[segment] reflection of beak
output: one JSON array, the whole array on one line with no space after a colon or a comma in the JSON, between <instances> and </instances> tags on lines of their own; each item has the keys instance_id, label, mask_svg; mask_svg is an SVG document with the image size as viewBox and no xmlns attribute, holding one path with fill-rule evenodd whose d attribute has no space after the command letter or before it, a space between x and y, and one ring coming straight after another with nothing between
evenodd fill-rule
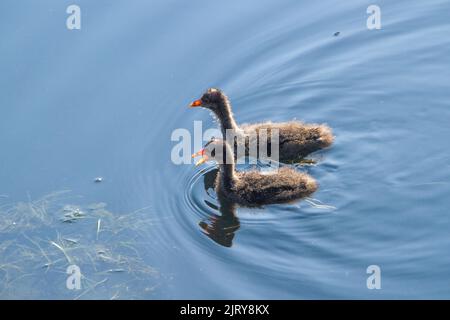
<instances>
[{"instance_id":1,"label":"reflection of beak","mask_svg":"<svg viewBox=\"0 0 450 320\"><path fill-rule=\"evenodd\" d=\"M192 155L192 158L194 158L198 156L202 156L202 158L194 165L197 166L198 166L204 163L208 160L208 156L205 155L205 149L203 149L198 152Z\"/></svg>"},{"instance_id":2,"label":"reflection of beak","mask_svg":"<svg viewBox=\"0 0 450 320\"><path fill-rule=\"evenodd\" d=\"M198 107L202 106L202 102L201 99L197 99L199 100L196 100L190 104L190 107Z\"/></svg>"}]
</instances>

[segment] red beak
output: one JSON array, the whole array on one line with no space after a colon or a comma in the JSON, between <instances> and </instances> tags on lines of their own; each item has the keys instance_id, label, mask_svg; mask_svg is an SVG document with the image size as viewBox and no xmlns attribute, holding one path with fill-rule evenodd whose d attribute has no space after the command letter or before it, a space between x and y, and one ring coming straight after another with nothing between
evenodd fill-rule
<instances>
[{"instance_id":1,"label":"red beak","mask_svg":"<svg viewBox=\"0 0 450 320\"><path fill-rule=\"evenodd\" d=\"M199 100L196 100L190 104L190 107L198 107L202 106L202 102L201 99L197 99Z\"/></svg>"},{"instance_id":2,"label":"red beak","mask_svg":"<svg viewBox=\"0 0 450 320\"><path fill-rule=\"evenodd\" d=\"M202 156L202 158L194 165L197 166L198 166L204 163L209 159L205 154L205 150L204 148L202 149L196 153L192 155L192 158L194 158L198 156Z\"/></svg>"}]
</instances>

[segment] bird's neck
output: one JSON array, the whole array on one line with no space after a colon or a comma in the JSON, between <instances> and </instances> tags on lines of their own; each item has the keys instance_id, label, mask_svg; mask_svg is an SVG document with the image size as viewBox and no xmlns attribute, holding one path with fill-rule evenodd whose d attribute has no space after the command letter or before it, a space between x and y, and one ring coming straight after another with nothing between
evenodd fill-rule
<instances>
[{"instance_id":1,"label":"bird's neck","mask_svg":"<svg viewBox=\"0 0 450 320\"><path fill-rule=\"evenodd\" d=\"M235 120L231 109L231 105L229 101L225 98L222 102L222 105L217 109L216 114L217 117L219 121L223 137L225 140L227 130L229 130L238 131L238 127Z\"/></svg>"},{"instance_id":2,"label":"bird's neck","mask_svg":"<svg viewBox=\"0 0 450 320\"><path fill-rule=\"evenodd\" d=\"M235 166L234 164L220 164L219 167L219 180L222 187L223 188L227 190L231 189L235 184L236 183Z\"/></svg>"},{"instance_id":3,"label":"bird's neck","mask_svg":"<svg viewBox=\"0 0 450 320\"><path fill-rule=\"evenodd\" d=\"M222 156L223 162L219 164L219 178L223 188L228 189L232 188L235 184L237 179L236 175L235 168L234 154L231 148L228 144L224 144L224 153Z\"/></svg>"}]
</instances>

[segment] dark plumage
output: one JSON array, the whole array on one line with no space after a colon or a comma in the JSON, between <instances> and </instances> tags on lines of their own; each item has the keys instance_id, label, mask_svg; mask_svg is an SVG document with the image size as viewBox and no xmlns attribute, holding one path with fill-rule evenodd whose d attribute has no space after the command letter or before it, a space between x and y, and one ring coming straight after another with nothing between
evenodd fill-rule
<instances>
[{"instance_id":1,"label":"dark plumage","mask_svg":"<svg viewBox=\"0 0 450 320\"><path fill-rule=\"evenodd\" d=\"M244 206L258 206L267 204L282 203L290 202L310 195L317 190L317 186L316 181L308 175L289 168L283 167L276 171L268 173L263 173L256 171L236 172L233 152L228 143L222 140L214 139L209 142L201 152L203 159L197 163L202 163L210 158L214 159L218 163L219 171L215 183L215 189L217 193L229 200Z\"/></svg>"},{"instance_id":2,"label":"dark plumage","mask_svg":"<svg viewBox=\"0 0 450 320\"><path fill-rule=\"evenodd\" d=\"M246 144L248 150L248 142L244 137L255 131L259 135L260 130L267 129L268 141L270 141L271 133L273 129L279 129L279 160L282 162L292 162L300 159L315 151L328 147L333 143L334 139L331 129L327 125L311 124L307 124L297 121L293 121L278 123L268 122L238 126L234 119L230 103L228 98L220 89L210 88L203 95L200 99L191 103L191 107L203 107L211 110L218 119L224 140L227 136L227 132L237 136L236 143Z\"/></svg>"}]
</instances>

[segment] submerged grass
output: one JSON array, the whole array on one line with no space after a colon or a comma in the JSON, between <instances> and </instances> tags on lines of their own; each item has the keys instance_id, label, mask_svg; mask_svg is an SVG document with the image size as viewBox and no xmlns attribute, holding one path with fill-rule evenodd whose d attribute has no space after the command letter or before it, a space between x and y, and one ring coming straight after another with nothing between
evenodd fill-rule
<instances>
[{"instance_id":1,"label":"submerged grass","mask_svg":"<svg viewBox=\"0 0 450 320\"><path fill-rule=\"evenodd\" d=\"M146 243L146 236L151 226L159 221L151 216L150 207L124 214L112 213L104 202L81 206L66 203L81 199L71 196L69 190L50 194L37 200L4 205L0 206L0 299L21 298L39 298L86 299L90 298L103 299L119 299L148 297L162 275L145 261L150 257L149 247ZM81 269L81 290L70 290L66 288L67 267L74 264Z\"/></svg>"}]
</instances>

